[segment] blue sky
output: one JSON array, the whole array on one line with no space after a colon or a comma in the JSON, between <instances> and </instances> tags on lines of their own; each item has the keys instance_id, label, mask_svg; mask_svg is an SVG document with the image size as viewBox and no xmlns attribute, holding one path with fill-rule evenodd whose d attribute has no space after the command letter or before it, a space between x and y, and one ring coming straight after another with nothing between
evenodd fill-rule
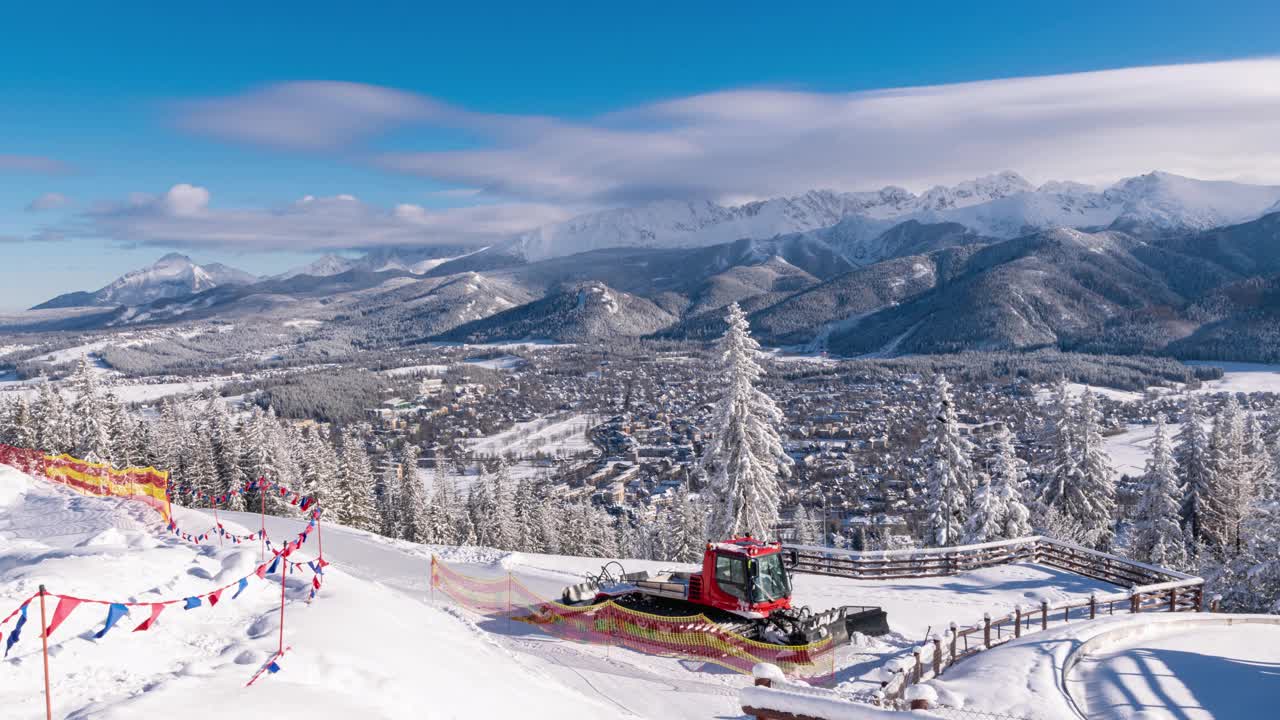
<instances>
[{"instance_id":1,"label":"blue sky","mask_svg":"<svg viewBox=\"0 0 1280 720\"><path fill-rule=\"evenodd\" d=\"M278 2L179 8L170 4L30 3L7 9L0 67L0 240L0 308L15 309L72 289L91 289L174 248L264 273L306 262L314 251L381 244L479 242L598 207L696 195L733 200L824 186L864 190L891 181L914 189L1013 166L1038 182L1056 177L1097 181L1157 167L1207 176L1280 182L1275 148L1185 144L1176 133L1243 136L1222 118L1272 111L1275 96L1259 89L1276 65L1212 65L1217 62L1280 54L1280 8L1274 3L958 3L870 4L525 3L360 5ZM1113 134L1119 116L1132 128L1147 122L1133 90L1150 88L1180 123L1158 145L1102 154L1092 165L1045 151L1049 134L1080 143L1096 117L1108 117L1107 142L1136 145ZM857 143L877 130L860 124L868 111L912 118L915 135L894 135L884 157ZM1005 78L1028 78L1147 66L1207 67L1204 71L1094 76L1009 85L956 85ZM973 115L973 105L1042 106L1052 96L1054 111L1016 120ZM874 90L943 85L943 91L907 93L913 104L885 106ZM946 128L923 122L954 113L964 121ZM943 137L947 148L974 147L936 161ZM992 152L995 139L1008 137L1009 152ZM1205 120L1204 107L1222 112Z\"/></svg>"}]
</instances>

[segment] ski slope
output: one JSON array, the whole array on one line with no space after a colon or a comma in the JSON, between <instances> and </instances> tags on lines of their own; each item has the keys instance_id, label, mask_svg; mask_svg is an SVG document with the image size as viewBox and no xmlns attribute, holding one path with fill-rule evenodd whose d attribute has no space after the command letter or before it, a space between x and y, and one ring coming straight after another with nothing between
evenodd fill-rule
<instances>
[{"instance_id":1,"label":"ski slope","mask_svg":"<svg viewBox=\"0 0 1280 720\"><path fill-rule=\"evenodd\" d=\"M310 576L288 576L283 669L247 689L242 686L272 653L278 640L279 576L253 579L242 597L186 612L173 605L148 633L128 632L139 620L131 615L101 640L91 639L106 615L103 606L82 605L50 639L55 717L108 718L161 717L180 705L188 717L426 718L627 717L700 720L741 716L736 694L750 679L714 665L560 640L503 617L484 617L452 606L441 592L432 597L428 573L433 551L454 568L475 576L511 576L548 598L602 564L598 559L415 545L325 523L304 550L315 553L321 541L330 566L318 600L307 605ZM257 544L192 546L165 533L153 516L113 499L84 498L0 466L0 612L6 614L42 582L54 593L140 602L196 594L252 571L260 559ZM1106 586L1041 566L1014 565L945 578L875 582L797 575L795 599L818 609L840 604L878 604L888 609L893 634L842 648L836 658L841 690L862 691L878 685L879 667L949 621L971 622L1003 607L1081 595ZM42 704L38 623L31 623L0 673L0 707L13 708L15 717L36 716ZM251 513L219 513L228 531L244 534L258 528L261 518ZM177 523L196 534L214 525L206 512L175 508ZM268 517L264 520L272 538L290 537L305 527L301 519ZM670 568L671 563L625 561L628 570Z\"/></svg>"},{"instance_id":2,"label":"ski slope","mask_svg":"<svg viewBox=\"0 0 1280 720\"><path fill-rule=\"evenodd\" d=\"M794 601L817 609L840 605L880 605L887 610L892 634L881 638L865 638L838 651L836 679L842 691L865 692L879 688L880 668L890 657L902 654L951 621L966 624L980 620L984 612L1004 612L1016 604L1025 606L1116 590L1111 585L1040 565L1017 564L980 570L951 577L884 581L859 581L811 575L795 575ZM649 656L615 648L575 644L548 637L523 624L462 612L504 647L565 684L640 717L701 719L740 716L735 692L751 680L713 665ZM433 551L453 568L477 577L504 577L508 571L521 583L546 598L558 598L564 586L581 581L584 573L598 571L605 561L593 558L503 552L477 548L432 547L391 540L364 532L324 525L325 557L346 573L391 587L415 597L430 597L429 572L430 555ZM298 532L301 522L268 516L265 521L271 535ZM621 560L628 571L695 567L655 561ZM245 525L256 526L260 519L255 515L226 513ZM434 601L444 605L449 601L438 593Z\"/></svg>"},{"instance_id":3,"label":"ski slope","mask_svg":"<svg viewBox=\"0 0 1280 720\"><path fill-rule=\"evenodd\" d=\"M105 617L105 606L81 605L51 637L50 662L54 716L102 720L166 717L179 713L186 720L221 718L504 718L623 717L617 708L568 688L447 609L428 605L421 593L412 594L330 567L318 600L307 606L310 577L288 577L285 640L291 649L280 662L282 670L245 689L244 684L277 647L280 592L278 575L252 581L240 598L186 611L172 605L161 615L158 625L145 633L129 632L142 618L130 615L100 641L91 638ZM5 615L44 582L51 592L95 598L148 601L195 594L252 571L259 561L258 546L195 546L166 535L153 516L115 500L82 497L0 466L0 605ZM0 715L16 718L43 716L38 604L33 603L29 623L0 670ZM214 523L205 513L175 509L179 524L201 531ZM280 533L295 534L303 524L295 520ZM232 532L248 531L223 521Z\"/></svg>"}]
</instances>

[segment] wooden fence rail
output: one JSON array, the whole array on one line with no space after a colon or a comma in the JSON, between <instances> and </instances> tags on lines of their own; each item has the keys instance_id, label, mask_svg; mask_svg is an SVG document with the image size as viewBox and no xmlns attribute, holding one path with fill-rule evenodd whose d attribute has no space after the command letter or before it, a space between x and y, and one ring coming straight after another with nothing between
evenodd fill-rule
<instances>
[{"instance_id":1,"label":"wooden fence rail","mask_svg":"<svg viewBox=\"0 0 1280 720\"><path fill-rule=\"evenodd\" d=\"M942 674L952 664L977 653L1055 624L1085 621L1107 614L1203 611L1205 600L1201 578L1045 537L1035 536L978 545L903 551L857 552L801 545L784 545L784 560L793 572L843 577L862 580L940 577L1018 562L1038 563L1117 585L1128 590L1066 602L1014 608L1006 613L986 614L980 623L963 627L950 622L947 632L934 634L908 656L897 656L886 665L890 677L881 683L881 703L889 704L901 701L908 686Z\"/></svg>"}]
</instances>

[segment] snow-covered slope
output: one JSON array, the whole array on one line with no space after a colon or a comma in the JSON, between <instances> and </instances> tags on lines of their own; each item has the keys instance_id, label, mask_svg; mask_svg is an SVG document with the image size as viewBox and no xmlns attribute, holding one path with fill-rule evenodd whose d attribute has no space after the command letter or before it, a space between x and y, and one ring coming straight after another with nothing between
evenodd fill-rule
<instances>
[{"instance_id":1,"label":"snow-covered slope","mask_svg":"<svg viewBox=\"0 0 1280 720\"><path fill-rule=\"evenodd\" d=\"M180 716L188 720L227 718L397 719L411 717L456 718L614 718L624 713L603 699L590 699L488 639L483 632L445 609L428 605L423 594L410 595L330 566L320 596L309 605L310 573L288 576L284 642L292 648L280 661L281 671L245 689L244 685L275 650L279 638L280 576L253 577L241 597L189 610L170 605L149 632L130 632L143 619L133 612L101 639L92 638L106 616L105 606L81 604L50 637L50 669L54 716L108 720ZM83 498L0 465L0 618L46 583L50 593L140 602L197 594L253 572L260 558L257 545L193 545L165 535L153 517L111 499ZM32 604L26 627L0 672L0 706L4 717L44 717L38 604ZM200 532L212 526L212 518L196 511L179 511L177 522ZM301 521L279 519L278 538L300 530ZM7 641L14 622L4 628Z\"/></svg>"},{"instance_id":2,"label":"snow-covered slope","mask_svg":"<svg viewBox=\"0 0 1280 720\"><path fill-rule=\"evenodd\" d=\"M1233 182L1197 180L1163 172L1152 173L1120 181L1103 194L1104 199L1120 208L1116 220L1117 226L1148 225L1163 229L1180 229L1203 230L1252 220L1274 209L1280 199L1280 187L1242 184Z\"/></svg>"}]
</instances>

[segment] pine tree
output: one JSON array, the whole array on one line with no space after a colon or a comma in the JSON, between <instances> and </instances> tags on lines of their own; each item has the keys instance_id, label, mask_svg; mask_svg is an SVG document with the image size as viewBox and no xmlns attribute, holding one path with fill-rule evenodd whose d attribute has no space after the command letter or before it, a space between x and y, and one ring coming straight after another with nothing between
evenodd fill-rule
<instances>
[{"instance_id":1,"label":"pine tree","mask_svg":"<svg viewBox=\"0 0 1280 720\"><path fill-rule=\"evenodd\" d=\"M466 513L469 520L470 531L474 538L474 544L483 547L494 547L494 503L490 493L492 486L488 474L483 471L469 487L466 506Z\"/></svg>"},{"instance_id":2,"label":"pine tree","mask_svg":"<svg viewBox=\"0 0 1280 720\"><path fill-rule=\"evenodd\" d=\"M1202 543L1221 557L1229 557L1240 552L1242 546L1241 529L1253 499L1252 470L1246 450L1245 423L1240 406L1233 396L1229 396L1215 417L1209 440L1209 486L1204 502L1202 526Z\"/></svg>"},{"instance_id":3,"label":"pine tree","mask_svg":"<svg viewBox=\"0 0 1280 720\"><path fill-rule=\"evenodd\" d=\"M460 513L456 501L456 490L451 476L437 466L432 483L430 498L427 504L422 543L452 545L462 543L458 531L458 517Z\"/></svg>"},{"instance_id":4,"label":"pine tree","mask_svg":"<svg viewBox=\"0 0 1280 720\"><path fill-rule=\"evenodd\" d=\"M1062 413L1074 423L1074 428L1060 429L1063 445L1070 445L1070 459L1062 460L1055 466L1050 485L1041 491L1040 500L1043 510L1042 523L1047 531L1063 539L1079 542L1101 549L1109 547L1114 532L1115 498L1114 478L1101 436L1101 416L1094 393L1086 388L1074 413Z\"/></svg>"},{"instance_id":5,"label":"pine tree","mask_svg":"<svg viewBox=\"0 0 1280 720\"><path fill-rule=\"evenodd\" d=\"M538 500L534 493L534 484L531 478L522 476L517 483L513 499L513 506L516 549L527 552L540 552L540 533L537 524L541 520L538 516Z\"/></svg>"},{"instance_id":6,"label":"pine tree","mask_svg":"<svg viewBox=\"0 0 1280 720\"><path fill-rule=\"evenodd\" d=\"M1006 512L1002 503L1003 497L994 491L990 477L981 472L974 472L975 486L973 492L972 501L964 528L964 544L984 543L1000 537L1001 530Z\"/></svg>"},{"instance_id":7,"label":"pine tree","mask_svg":"<svg viewBox=\"0 0 1280 720\"><path fill-rule=\"evenodd\" d=\"M189 438L190 460L187 467L187 480L193 493L203 493L207 496L215 495L220 489L212 444L211 432L200 431L195 433ZM194 507L207 507L213 504L208 497L201 499L193 497L190 504Z\"/></svg>"},{"instance_id":8,"label":"pine tree","mask_svg":"<svg viewBox=\"0 0 1280 720\"><path fill-rule=\"evenodd\" d=\"M751 337L745 314L735 302L729 308L726 320L728 327L718 346L721 377L726 387L725 393L715 407L710 436L699 464L709 477L711 491L717 499L711 526L715 537L729 537L747 534L760 538L770 538L777 523L780 500L779 476L788 476L790 459L785 453L776 426L783 421L783 413L769 396L754 386L765 374L757 359L760 345Z\"/></svg>"},{"instance_id":9,"label":"pine tree","mask_svg":"<svg viewBox=\"0 0 1280 720\"><path fill-rule=\"evenodd\" d=\"M412 542L422 543L427 542L428 506L426 491L418 471L419 446L407 442L401 453L401 466L405 469L400 498L399 516L401 523L401 537Z\"/></svg>"},{"instance_id":10,"label":"pine tree","mask_svg":"<svg viewBox=\"0 0 1280 720\"><path fill-rule=\"evenodd\" d=\"M120 468L135 466L142 462L142 458L135 454L134 436L135 432L133 419L113 392L109 391L104 395L105 416L104 420L108 443L109 462Z\"/></svg>"},{"instance_id":11,"label":"pine tree","mask_svg":"<svg viewBox=\"0 0 1280 720\"><path fill-rule=\"evenodd\" d=\"M957 544L963 539L965 519L971 504L974 484L974 475L970 459L972 444L960 434L949 381L940 372L935 378L932 402L933 420L923 444L921 454L926 464L925 497L927 517L925 521L925 539L928 544L940 547Z\"/></svg>"},{"instance_id":12,"label":"pine tree","mask_svg":"<svg viewBox=\"0 0 1280 720\"><path fill-rule=\"evenodd\" d=\"M1060 378L1053 389L1053 411L1049 423L1049 441L1052 449L1047 470L1037 495L1038 510L1043 514L1056 505L1067 492L1067 484L1079 475L1079 460L1076 449L1078 425L1077 409L1064 378Z\"/></svg>"},{"instance_id":13,"label":"pine tree","mask_svg":"<svg viewBox=\"0 0 1280 720\"><path fill-rule=\"evenodd\" d=\"M354 528L371 531L377 531L377 518L373 496L373 473L365 446L357 430L351 428L342 436L341 461L337 491L333 500L333 510L339 523Z\"/></svg>"},{"instance_id":14,"label":"pine tree","mask_svg":"<svg viewBox=\"0 0 1280 720\"><path fill-rule=\"evenodd\" d=\"M228 510L237 511L245 509L241 495L232 491L243 488L247 478L244 474L241 463L241 439L239 431L229 414L221 411L214 419L212 433L214 441L213 459L217 477L216 493L226 496L226 501L220 506Z\"/></svg>"},{"instance_id":15,"label":"pine tree","mask_svg":"<svg viewBox=\"0 0 1280 720\"><path fill-rule=\"evenodd\" d=\"M1152 454L1147 463L1141 487L1141 497L1136 514L1132 552L1135 559L1164 567L1180 568L1188 565L1184 535L1178 521L1180 501L1174 461L1163 415L1158 415L1151 447Z\"/></svg>"},{"instance_id":16,"label":"pine tree","mask_svg":"<svg viewBox=\"0 0 1280 720\"><path fill-rule=\"evenodd\" d=\"M97 377L87 357L82 355L71 382L75 396L71 410L74 453L83 459L101 462L110 462L111 446L106 419L106 414L98 386Z\"/></svg>"},{"instance_id":17,"label":"pine tree","mask_svg":"<svg viewBox=\"0 0 1280 720\"><path fill-rule=\"evenodd\" d=\"M1180 516L1185 536L1189 539L1191 548L1196 548L1204 541L1203 530L1205 507L1212 483L1208 439L1204 431L1204 421L1197 396L1193 394L1188 396L1181 428L1177 436L1177 446L1175 452L1176 474L1181 480L1181 499Z\"/></svg>"},{"instance_id":18,"label":"pine tree","mask_svg":"<svg viewBox=\"0 0 1280 720\"><path fill-rule=\"evenodd\" d=\"M488 495L491 499L492 505L491 528L491 539L492 547L505 550L516 549L518 538L518 529L516 525L514 497L514 491L505 464L500 464L498 469L491 477L491 483Z\"/></svg>"},{"instance_id":19,"label":"pine tree","mask_svg":"<svg viewBox=\"0 0 1280 720\"><path fill-rule=\"evenodd\" d=\"M818 543L820 531L806 506L802 503L798 503L792 517L795 531L795 542L804 545L813 545Z\"/></svg>"},{"instance_id":20,"label":"pine tree","mask_svg":"<svg viewBox=\"0 0 1280 720\"><path fill-rule=\"evenodd\" d=\"M12 404L7 415L7 426L6 439L11 445L21 448L36 448L40 447L35 438L35 421L32 416L30 405L25 396L19 395Z\"/></svg>"},{"instance_id":21,"label":"pine tree","mask_svg":"<svg viewBox=\"0 0 1280 720\"><path fill-rule=\"evenodd\" d=\"M661 534L663 559L685 563L696 562L702 555L702 551L705 541L705 514L702 507L688 491L686 487L681 486L672 495L663 515L663 529Z\"/></svg>"},{"instance_id":22,"label":"pine tree","mask_svg":"<svg viewBox=\"0 0 1280 720\"><path fill-rule=\"evenodd\" d=\"M1003 516L996 538L1012 539L1030 536L1033 531L1030 521L1031 513L1025 502L1027 464L1018 457L1014 444L1014 436L1006 425L1001 425L992 439L991 491L1003 509Z\"/></svg>"},{"instance_id":23,"label":"pine tree","mask_svg":"<svg viewBox=\"0 0 1280 720\"><path fill-rule=\"evenodd\" d=\"M387 537L401 539L403 530L401 511L403 499L403 467L397 462L392 462L390 458L385 459L380 480L376 485L376 502L379 519L379 533Z\"/></svg>"},{"instance_id":24,"label":"pine tree","mask_svg":"<svg viewBox=\"0 0 1280 720\"><path fill-rule=\"evenodd\" d=\"M1253 503L1244 522L1242 530L1242 551L1230 566L1231 571L1224 586L1219 586L1224 592L1224 601L1229 610L1249 612L1274 613L1280 612L1280 475L1273 473L1256 485Z\"/></svg>"},{"instance_id":25,"label":"pine tree","mask_svg":"<svg viewBox=\"0 0 1280 720\"><path fill-rule=\"evenodd\" d=\"M36 399L31 408L32 415L34 419L34 438L37 448L52 454L67 453L73 449L72 433L67 408L61 396L54 388L51 382L46 379L39 387Z\"/></svg>"}]
</instances>

